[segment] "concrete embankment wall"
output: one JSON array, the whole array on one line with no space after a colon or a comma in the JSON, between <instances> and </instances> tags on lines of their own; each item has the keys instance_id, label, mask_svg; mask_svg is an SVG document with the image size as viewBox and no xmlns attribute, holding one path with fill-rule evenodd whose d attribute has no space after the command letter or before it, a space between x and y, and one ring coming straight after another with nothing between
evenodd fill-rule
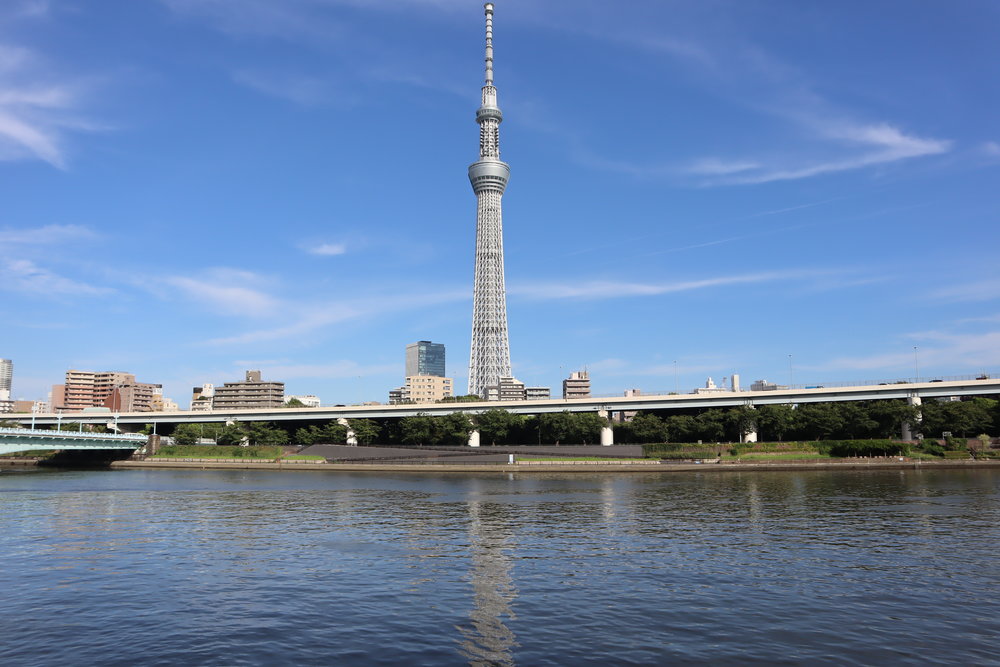
<instances>
[{"instance_id":1,"label":"concrete embankment wall","mask_svg":"<svg viewBox=\"0 0 1000 667\"><path fill-rule=\"evenodd\" d=\"M860 459L855 461L814 463L810 462L697 464L691 463L659 463L639 464L639 462L619 463L585 461L516 463L512 464L444 464L428 462L398 462L317 464L262 462L221 463L211 462L116 461L110 465L114 469L157 468L290 470L308 470L320 472L409 472L420 473L435 472L542 473L628 472L632 473L713 472L796 471L821 470L865 471L878 470L1000 469L1000 460L982 461L904 461L881 459Z\"/></svg>"}]
</instances>

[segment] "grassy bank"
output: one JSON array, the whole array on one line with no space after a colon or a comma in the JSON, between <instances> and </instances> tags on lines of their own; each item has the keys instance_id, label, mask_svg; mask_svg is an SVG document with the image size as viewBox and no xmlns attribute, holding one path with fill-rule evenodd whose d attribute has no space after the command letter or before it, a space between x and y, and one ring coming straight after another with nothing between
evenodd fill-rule
<instances>
[{"instance_id":1,"label":"grassy bank","mask_svg":"<svg viewBox=\"0 0 1000 667\"><path fill-rule=\"evenodd\" d=\"M171 458L228 459L241 458L259 460L274 460L281 457L284 452L282 448L277 446L263 447L245 447L235 446L231 447L212 445L168 445L160 448L155 457L160 458Z\"/></svg>"}]
</instances>

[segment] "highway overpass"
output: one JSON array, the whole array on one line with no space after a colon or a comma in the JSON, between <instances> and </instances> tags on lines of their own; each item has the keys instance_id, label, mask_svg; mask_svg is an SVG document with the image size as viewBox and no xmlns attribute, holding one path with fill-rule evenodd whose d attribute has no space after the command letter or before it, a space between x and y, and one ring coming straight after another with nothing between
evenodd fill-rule
<instances>
[{"instance_id":1,"label":"highway overpass","mask_svg":"<svg viewBox=\"0 0 1000 667\"><path fill-rule=\"evenodd\" d=\"M985 378L953 381L915 382L854 386L731 392L724 391L701 394L644 395L628 397L598 397L578 399L552 399L510 402L479 402L401 405L347 406L311 408L276 408L204 412L78 413L23 415L4 415L5 419L19 422L25 425L54 425L71 421L91 424L118 425L124 430L147 424L164 425L240 421L297 422L360 418L400 418L419 414L442 415L457 412L475 413L498 408L521 414L536 414L565 411L578 412L606 412L652 410L676 410L805 403L891 399L931 399L940 397L1000 394L1000 379Z\"/></svg>"}]
</instances>

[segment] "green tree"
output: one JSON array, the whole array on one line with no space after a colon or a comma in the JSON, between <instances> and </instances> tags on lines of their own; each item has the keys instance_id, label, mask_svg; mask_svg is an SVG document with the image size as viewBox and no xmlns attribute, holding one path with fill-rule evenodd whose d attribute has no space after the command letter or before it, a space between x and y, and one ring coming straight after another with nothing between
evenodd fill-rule
<instances>
[{"instance_id":1,"label":"green tree","mask_svg":"<svg viewBox=\"0 0 1000 667\"><path fill-rule=\"evenodd\" d=\"M474 427L472 420L469 415L462 412L457 412L438 417L438 434L440 443L448 445L464 445L468 443L469 436Z\"/></svg>"},{"instance_id":2,"label":"green tree","mask_svg":"<svg viewBox=\"0 0 1000 667\"><path fill-rule=\"evenodd\" d=\"M242 429L246 436L248 444L252 446L283 446L288 444L289 440L288 433L284 430L266 422L250 422L244 424Z\"/></svg>"},{"instance_id":3,"label":"green tree","mask_svg":"<svg viewBox=\"0 0 1000 667\"><path fill-rule=\"evenodd\" d=\"M794 429L796 425L796 411L792 405L784 404L777 405L762 405L757 408L758 416L758 425L761 432L762 439L782 441L785 435Z\"/></svg>"},{"instance_id":4,"label":"green tree","mask_svg":"<svg viewBox=\"0 0 1000 667\"><path fill-rule=\"evenodd\" d=\"M358 444L363 445L367 445L372 443L379 436L380 428L379 424L373 420L362 418L348 419L349 428L353 431Z\"/></svg>"},{"instance_id":5,"label":"green tree","mask_svg":"<svg viewBox=\"0 0 1000 667\"><path fill-rule=\"evenodd\" d=\"M217 445L225 446L240 446L248 443L247 436L242 423L235 421L233 423L225 424L220 430L216 438Z\"/></svg>"},{"instance_id":6,"label":"green tree","mask_svg":"<svg viewBox=\"0 0 1000 667\"><path fill-rule=\"evenodd\" d=\"M757 410L753 407L744 405L732 408L725 415L727 424L733 437L731 439L737 441L743 441L744 436L752 432L756 432L758 428L759 415Z\"/></svg>"},{"instance_id":7,"label":"green tree","mask_svg":"<svg viewBox=\"0 0 1000 667\"><path fill-rule=\"evenodd\" d=\"M346 442L346 438L347 428L335 421L332 420L322 425L311 425L306 428L300 428L295 431L295 442L302 445L323 444L342 444Z\"/></svg>"},{"instance_id":8,"label":"green tree","mask_svg":"<svg viewBox=\"0 0 1000 667\"><path fill-rule=\"evenodd\" d=\"M493 445L500 444L507 444L511 432L516 430L523 422L523 417L511 413L506 410L494 408L480 413L473 417L476 428L479 430L481 441L489 442Z\"/></svg>"},{"instance_id":9,"label":"green tree","mask_svg":"<svg viewBox=\"0 0 1000 667\"><path fill-rule=\"evenodd\" d=\"M916 424L920 411L917 407L908 405L904 399L884 400L870 401L863 404L867 410L869 419L876 424L865 437L885 439L899 437L902 424L907 423Z\"/></svg>"},{"instance_id":10,"label":"green tree","mask_svg":"<svg viewBox=\"0 0 1000 667\"><path fill-rule=\"evenodd\" d=\"M814 440L829 439L834 438L842 434L844 425L840 412L835 403L807 403L797 406L797 415L799 423L798 432L802 434L804 438Z\"/></svg>"},{"instance_id":11,"label":"green tree","mask_svg":"<svg viewBox=\"0 0 1000 667\"><path fill-rule=\"evenodd\" d=\"M695 418L689 415L671 415L664 420L667 428L667 432L671 442L688 443L694 442L700 438L698 431L698 425Z\"/></svg>"},{"instance_id":12,"label":"green tree","mask_svg":"<svg viewBox=\"0 0 1000 667\"><path fill-rule=\"evenodd\" d=\"M699 414L695 420L698 433L698 439L708 442L718 442L724 439L726 427L726 415L721 409L708 409Z\"/></svg>"},{"instance_id":13,"label":"green tree","mask_svg":"<svg viewBox=\"0 0 1000 667\"><path fill-rule=\"evenodd\" d=\"M668 432L666 423L655 414L639 412L631 420L621 426L627 426L627 430L631 441L644 444L661 443L668 441Z\"/></svg>"},{"instance_id":14,"label":"green tree","mask_svg":"<svg viewBox=\"0 0 1000 667\"><path fill-rule=\"evenodd\" d=\"M409 445L422 446L426 444L432 444L436 441L437 433L436 424L434 418L422 413L413 416L400 419L400 429L402 442Z\"/></svg>"},{"instance_id":15,"label":"green tree","mask_svg":"<svg viewBox=\"0 0 1000 667\"><path fill-rule=\"evenodd\" d=\"M284 403L283 407L288 408L294 408L307 407L302 401L297 398L293 397Z\"/></svg>"},{"instance_id":16,"label":"green tree","mask_svg":"<svg viewBox=\"0 0 1000 667\"><path fill-rule=\"evenodd\" d=\"M576 433L576 425L572 414L568 411L553 413L544 413L539 416L539 426L541 430L541 436L544 441L553 443L558 445L564 442L571 442L573 437Z\"/></svg>"},{"instance_id":17,"label":"green tree","mask_svg":"<svg viewBox=\"0 0 1000 667\"><path fill-rule=\"evenodd\" d=\"M479 402L482 400L479 395L471 394L466 395L445 397L437 401L437 403L448 403L471 402Z\"/></svg>"},{"instance_id":18,"label":"green tree","mask_svg":"<svg viewBox=\"0 0 1000 667\"><path fill-rule=\"evenodd\" d=\"M608 425L608 420L594 412L588 412L584 413L572 413L572 421L573 427L572 438L574 442L578 442L584 444L599 444L601 431L604 427Z\"/></svg>"},{"instance_id":19,"label":"green tree","mask_svg":"<svg viewBox=\"0 0 1000 667\"><path fill-rule=\"evenodd\" d=\"M866 404L858 402L832 403L837 409L838 415L841 421L841 434L849 439L868 438L878 430L879 422L873 419L870 414L870 409Z\"/></svg>"}]
</instances>

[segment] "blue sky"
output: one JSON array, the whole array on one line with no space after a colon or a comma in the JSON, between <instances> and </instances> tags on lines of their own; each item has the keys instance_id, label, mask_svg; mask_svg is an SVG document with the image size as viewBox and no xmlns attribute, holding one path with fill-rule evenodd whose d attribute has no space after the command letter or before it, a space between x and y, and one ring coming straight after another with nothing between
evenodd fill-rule
<instances>
[{"instance_id":1,"label":"blue sky","mask_svg":"<svg viewBox=\"0 0 1000 667\"><path fill-rule=\"evenodd\" d=\"M914 376L914 346L921 375L958 375L1000 370L1000 81L1000 4L987 0L957 3L708 1L498 0L495 19L496 79L502 111L501 154L513 170L504 205L508 313L514 374L527 383L556 386L570 370L590 369L595 393L675 389L687 390L711 375L789 382L806 384ZM405 344L425 338L447 345L449 374L466 386L476 203L465 172L479 150L474 114L482 81L482 3L461 0L5 0L0 11L0 354L15 361L14 395L41 399L69 368L131 371L186 406L192 385L238 380L248 367L331 404L383 399L402 379Z\"/></svg>"}]
</instances>

